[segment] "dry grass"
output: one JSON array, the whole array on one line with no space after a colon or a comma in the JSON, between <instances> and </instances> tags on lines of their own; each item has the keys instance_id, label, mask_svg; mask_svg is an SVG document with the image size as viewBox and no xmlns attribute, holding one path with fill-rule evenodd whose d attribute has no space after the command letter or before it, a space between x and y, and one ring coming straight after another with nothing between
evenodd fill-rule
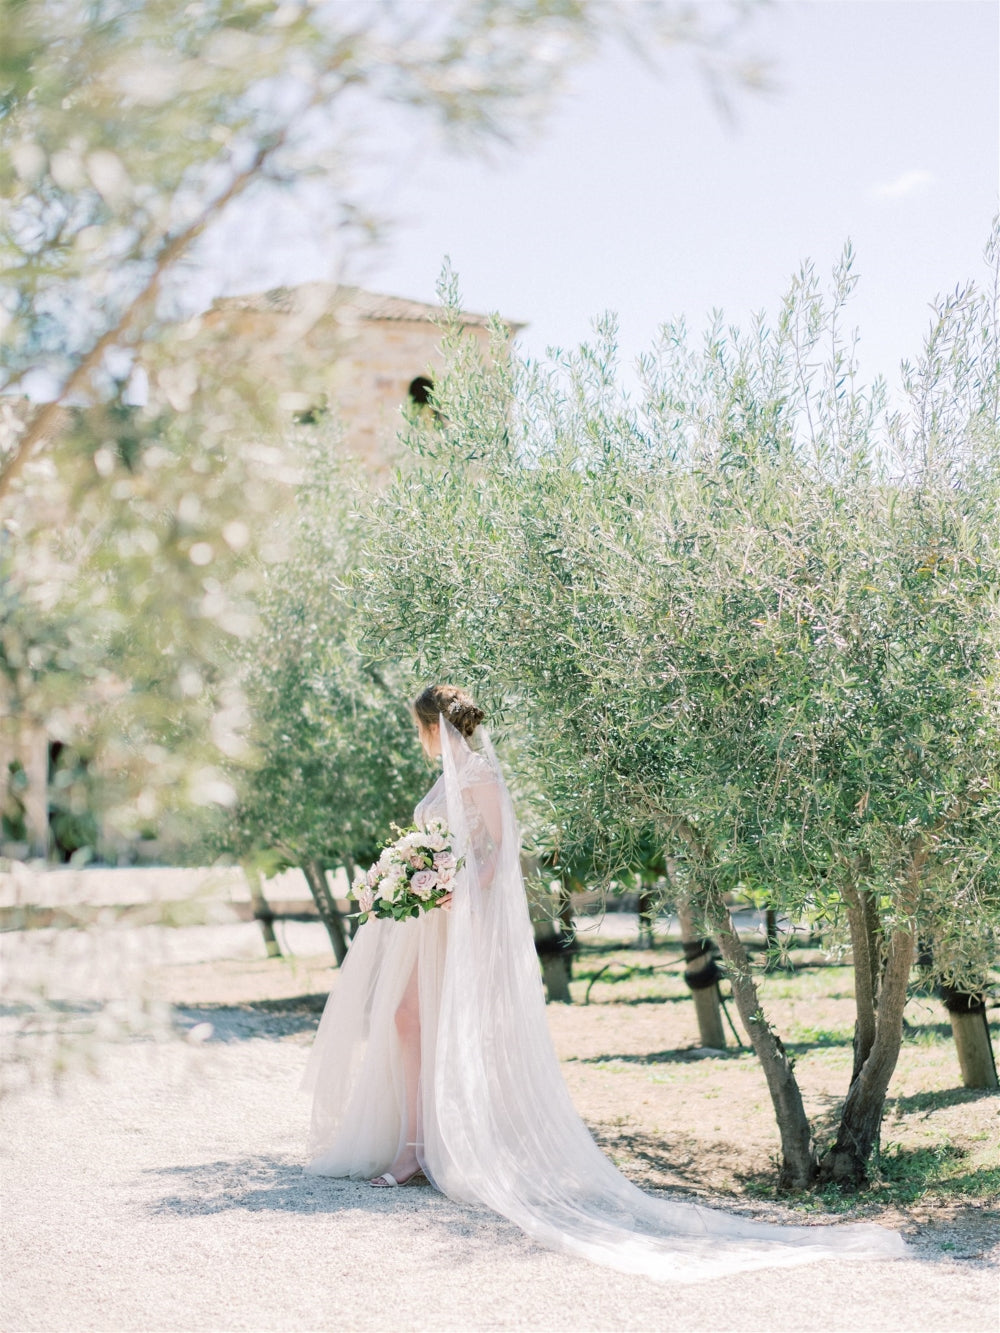
<instances>
[{"instance_id":1,"label":"dry grass","mask_svg":"<svg viewBox=\"0 0 1000 1333\"><path fill-rule=\"evenodd\" d=\"M577 964L573 1006L550 1006L550 1019L564 1071L577 1104L603 1146L623 1171L645 1187L666 1186L702 1196L725 1197L748 1206L776 1200L775 1169L779 1143L766 1083L753 1053L734 1044L725 1055L699 1057L694 1014L670 946L647 952L598 945L584 951ZM1000 1214L1000 1097L964 1089L945 1011L932 999L915 998L907 1007L905 1039L888 1097L880 1157L874 1165L872 1188L861 1196L844 1196L836 1189L780 1201L783 1209L835 1211L912 1229L942 1231L941 1245L969 1255L982 1253L996 1237ZM760 977L764 1007L793 1057L806 1107L821 1147L833 1137L839 1106L850 1080L854 1011L850 968L818 966ZM609 960L618 965L597 975ZM629 964L645 971L627 975Z\"/></svg>"}]
</instances>

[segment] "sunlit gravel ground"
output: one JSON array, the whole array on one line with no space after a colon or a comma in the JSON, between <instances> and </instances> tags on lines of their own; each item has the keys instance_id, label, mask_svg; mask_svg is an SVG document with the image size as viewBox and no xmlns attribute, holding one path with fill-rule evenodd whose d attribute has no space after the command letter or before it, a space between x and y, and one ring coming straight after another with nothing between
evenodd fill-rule
<instances>
[{"instance_id":1,"label":"sunlit gravel ground","mask_svg":"<svg viewBox=\"0 0 1000 1333\"><path fill-rule=\"evenodd\" d=\"M296 1087L304 1046L293 1034L260 1037L223 1025L203 1048L147 1042L106 1051L99 1080L77 1075L58 1098L37 1090L9 1100L3 1116L3 1329L8 1330L315 1330L323 1329L822 1330L976 1333L996 1328L997 1272L981 1266L926 1258L888 1263L828 1262L780 1273L764 1271L694 1286L668 1288L543 1251L495 1216L456 1205L426 1188L376 1192L361 1184L306 1178L301 1172L305 1104Z\"/></svg>"},{"instance_id":2,"label":"sunlit gravel ground","mask_svg":"<svg viewBox=\"0 0 1000 1333\"><path fill-rule=\"evenodd\" d=\"M925 1242L906 1261L837 1261L686 1286L659 1285L542 1250L494 1215L454 1204L426 1187L387 1191L302 1175L307 1104L297 1087L316 1016L315 1005L266 1007L274 996L316 993L330 983L318 927L291 925L283 942L300 956L288 964L267 963L254 926L93 933L86 947L68 933L4 939L4 968L47 980L54 997L75 995L84 1019L86 995L145 993L138 1034L128 1037L128 1000L101 1042L80 1048L54 1092L48 1065L30 1066L1 1106L2 1228L0 1327L8 1333L24 1331L213 1330L712 1330L904 1333L993 1333L998 1323L998 1271L983 1250L966 1260ZM601 1053L607 1045L595 1009L550 1010L571 1085L595 1129L614 1123L588 1090L585 1040ZM655 1039L635 1025L666 1021L677 1005L624 1011L637 1044L653 1050ZM6 1006L7 1045L59 1053L46 1036L17 1035L17 1004ZM172 1017L156 996L182 1003ZM617 1030L609 1046L628 1058ZM608 923L611 929L634 930L634 920ZM677 1038L666 1028L658 1039L665 1046Z\"/></svg>"}]
</instances>

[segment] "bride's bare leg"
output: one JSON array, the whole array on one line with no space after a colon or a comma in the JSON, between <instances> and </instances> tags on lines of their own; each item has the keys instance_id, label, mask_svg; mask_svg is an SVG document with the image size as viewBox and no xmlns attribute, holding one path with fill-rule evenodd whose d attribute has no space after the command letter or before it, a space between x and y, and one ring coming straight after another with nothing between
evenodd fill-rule
<instances>
[{"instance_id":1,"label":"bride's bare leg","mask_svg":"<svg viewBox=\"0 0 1000 1333\"><path fill-rule=\"evenodd\" d=\"M395 1015L395 1023L400 1042L404 1082L405 1114L405 1131L403 1144L388 1170L397 1181L404 1181L420 1169L416 1151L418 1132L418 1100L421 1057L420 1050L420 1027L418 970L415 965Z\"/></svg>"}]
</instances>

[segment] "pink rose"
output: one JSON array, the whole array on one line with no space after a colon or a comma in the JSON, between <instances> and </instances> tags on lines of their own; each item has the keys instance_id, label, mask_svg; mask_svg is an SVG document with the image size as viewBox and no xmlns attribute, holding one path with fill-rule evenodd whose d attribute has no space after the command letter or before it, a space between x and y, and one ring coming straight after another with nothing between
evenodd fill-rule
<instances>
[{"instance_id":1,"label":"pink rose","mask_svg":"<svg viewBox=\"0 0 1000 1333\"><path fill-rule=\"evenodd\" d=\"M407 855L406 859L412 868L419 871L425 867L426 863L425 857L415 850L411 850Z\"/></svg>"},{"instance_id":2,"label":"pink rose","mask_svg":"<svg viewBox=\"0 0 1000 1333\"><path fill-rule=\"evenodd\" d=\"M411 890L419 897L425 900L430 897L431 893L438 883L438 875L432 870L425 869L417 872L411 880Z\"/></svg>"},{"instance_id":3,"label":"pink rose","mask_svg":"<svg viewBox=\"0 0 1000 1333\"><path fill-rule=\"evenodd\" d=\"M375 896L371 887L366 887L359 891L357 900L361 912L366 913L371 912L374 905Z\"/></svg>"},{"instance_id":4,"label":"pink rose","mask_svg":"<svg viewBox=\"0 0 1000 1333\"><path fill-rule=\"evenodd\" d=\"M452 871L456 866L456 859L452 852L448 851L440 851L434 855L433 860L434 868L439 871Z\"/></svg>"}]
</instances>

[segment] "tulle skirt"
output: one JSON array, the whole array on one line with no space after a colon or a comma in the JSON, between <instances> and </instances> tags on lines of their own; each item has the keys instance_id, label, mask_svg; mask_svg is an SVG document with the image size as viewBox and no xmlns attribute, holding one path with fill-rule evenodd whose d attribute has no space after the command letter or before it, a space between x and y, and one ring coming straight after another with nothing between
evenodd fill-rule
<instances>
[{"instance_id":1,"label":"tulle skirt","mask_svg":"<svg viewBox=\"0 0 1000 1333\"><path fill-rule=\"evenodd\" d=\"M368 1179L387 1169L404 1145L407 1123L402 1036L395 1019L408 985L415 982L418 994L420 1074L417 1115L417 1158L433 1183L434 1157L439 1139L434 1103L438 1017L446 962L449 913L437 909L403 922L370 918L355 936L322 1017L302 1085L314 1095L309 1140L309 1173Z\"/></svg>"}]
</instances>

